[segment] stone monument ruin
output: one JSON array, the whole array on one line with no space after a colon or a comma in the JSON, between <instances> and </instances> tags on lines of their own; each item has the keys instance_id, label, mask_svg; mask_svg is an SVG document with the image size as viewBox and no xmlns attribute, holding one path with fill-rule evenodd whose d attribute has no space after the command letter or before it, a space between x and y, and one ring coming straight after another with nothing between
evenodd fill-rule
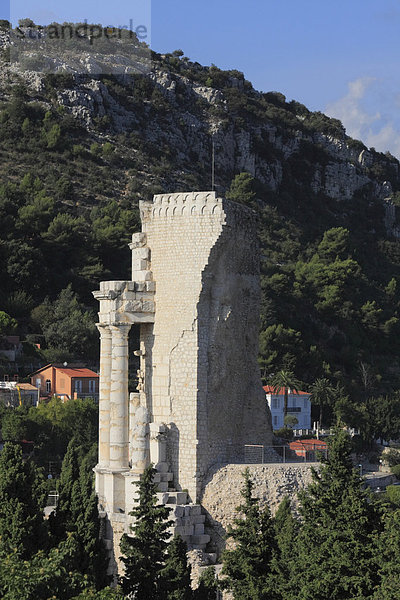
<instances>
[{"instance_id":1,"label":"stone monument ruin","mask_svg":"<svg viewBox=\"0 0 400 600\"><path fill-rule=\"evenodd\" d=\"M261 385L257 362L258 346L260 289L259 278L259 255L255 214L249 208L217 197L214 191L155 195L153 201L139 203L143 231L132 235L132 277L130 281L104 281L94 295L100 303L98 328L100 332L99 461L95 468L97 492L101 509L107 517L106 540L118 559L120 536L129 530L129 514L134 502L135 488L131 486L151 460L156 467L160 501L174 507L175 529L192 548L204 550L209 538L204 532L205 516L201 514L202 491L210 468L243 460L244 444L271 444L272 435L270 417ZM140 327L140 346L135 353L140 359L137 390L128 390L128 335L132 326Z\"/></svg>"}]
</instances>

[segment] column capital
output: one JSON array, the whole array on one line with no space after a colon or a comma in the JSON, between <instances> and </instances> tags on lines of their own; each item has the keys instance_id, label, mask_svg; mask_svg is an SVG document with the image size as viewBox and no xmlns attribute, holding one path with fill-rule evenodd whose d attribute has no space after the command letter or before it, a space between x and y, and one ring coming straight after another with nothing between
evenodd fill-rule
<instances>
[{"instance_id":1,"label":"column capital","mask_svg":"<svg viewBox=\"0 0 400 600\"><path fill-rule=\"evenodd\" d=\"M107 333L110 337L111 335L111 330L109 324L105 323L96 323L96 326L98 330L103 337L103 335L107 336Z\"/></svg>"},{"instance_id":2,"label":"column capital","mask_svg":"<svg viewBox=\"0 0 400 600\"><path fill-rule=\"evenodd\" d=\"M132 326L132 324L130 323L113 323L109 325L111 332L114 334L118 333L119 334L123 337L127 337Z\"/></svg>"}]
</instances>

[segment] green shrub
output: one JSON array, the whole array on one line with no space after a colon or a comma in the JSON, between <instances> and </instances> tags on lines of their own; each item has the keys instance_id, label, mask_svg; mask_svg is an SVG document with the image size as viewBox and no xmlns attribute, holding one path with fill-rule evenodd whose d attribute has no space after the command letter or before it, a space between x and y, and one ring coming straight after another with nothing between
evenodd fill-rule
<instances>
[{"instance_id":1,"label":"green shrub","mask_svg":"<svg viewBox=\"0 0 400 600\"><path fill-rule=\"evenodd\" d=\"M400 481L400 464L398 464L391 467L391 471Z\"/></svg>"},{"instance_id":2,"label":"green shrub","mask_svg":"<svg viewBox=\"0 0 400 600\"><path fill-rule=\"evenodd\" d=\"M275 431L274 434L278 437L288 440L292 440L294 435L292 428L284 427L280 429Z\"/></svg>"},{"instance_id":3,"label":"green shrub","mask_svg":"<svg viewBox=\"0 0 400 600\"><path fill-rule=\"evenodd\" d=\"M390 485L386 487L386 492L388 500L393 504L400 507L400 486L394 485Z\"/></svg>"},{"instance_id":4,"label":"green shrub","mask_svg":"<svg viewBox=\"0 0 400 600\"><path fill-rule=\"evenodd\" d=\"M114 152L114 148L112 144L109 142L105 142L102 147L102 152L104 156L109 156Z\"/></svg>"},{"instance_id":5,"label":"green shrub","mask_svg":"<svg viewBox=\"0 0 400 600\"><path fill-rule=\"evenodd\" d=\"M391 448L388 451L383 453L382 457L387 464L391 467L393 466L400 465L400 451Z\"/></svg>"},{"instance_id":6,"label":"green shrub","mask_svg":"<svg viewBox=\"0 0 400 600\"><path fill-rule=\"evenodd\" d=\"M80 144L74 144L72 148L72 152L74 156L83 156L85 153L85 148Z\"/></svg>"},{"instance_id":7,"label":"green shrub","mask_svg":"<svg viewBox=\"0 0 400 600\"><path fill-rule=\"evenodd\" d=\"M51 128L46 134L47 147L50 149L54 149L58 146L59 146L61 135L61 130L59 125L58 124L54 124Z\"/></svg>"},{"instance_id":8,"label":"green shrub","mask_svg":"<svg viewBox=\"0 0 400 600\"><path fill-rule=\"evenodd\" d=\"M100 155L102 150L100 144L99 144L96 142L95 142L91 144L90 149L91 154L92 154L97 157L98 156Z\"/></svg>"},{"instance_id":9,"label":"green shrub","mask_svg":"<svg viewBox=\"0 0 400 600\"><path fill-rule=\"evenodd\" d=\"M25 19L20 19L18 22L19 27L34 27L36 26L33 20L29 18L23 18Z\"/></svg>"}]
</instances>

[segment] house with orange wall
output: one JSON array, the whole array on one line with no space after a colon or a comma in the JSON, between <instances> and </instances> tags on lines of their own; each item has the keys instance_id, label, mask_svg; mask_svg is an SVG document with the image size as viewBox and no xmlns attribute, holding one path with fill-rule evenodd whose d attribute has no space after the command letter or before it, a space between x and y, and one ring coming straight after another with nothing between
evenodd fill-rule
<instances>
[{"instance_id":1,"label":"house with orange wall","mask_svg":"<svg viewBox=\"0 0 400 600\"><path fill-rule=\"evenodd\" d=\"M30 375L31 384L39 389L39 395L41 399L56 396L65 401L74 398L80 398L91 397L98 400L99 390L99 375L93 371L81 365L65 365L52 363L38 370Z\"/></svg>"}]
</instances>

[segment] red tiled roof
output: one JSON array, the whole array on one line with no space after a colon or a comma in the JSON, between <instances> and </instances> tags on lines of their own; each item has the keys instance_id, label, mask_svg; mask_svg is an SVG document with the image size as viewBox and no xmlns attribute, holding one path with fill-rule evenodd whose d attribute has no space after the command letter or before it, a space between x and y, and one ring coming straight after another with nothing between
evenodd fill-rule
<instances>
[{"instance_id":1,"label":"red tiled roof","mask_svg":"<svg viewBox=\"0 0 400 600\"><path fill-rule=\"evenodd\" d=\"M33 377L35 375L40 373L44 370L48 369L49 368L54 368L58 370L63 370L68 367L66 367L61 363L51 363L47 365L46 365L30 374L29 377ZM84 368L84 365L80 363L71 363L70 369Z\"/></svg>"},{"instance_id":2,"label":"red tiled roof","mask_svg":"<svg viewBox=\"0 0 400 600\"><path fill-rule=\"evenodd\" d=\"M292 450L302 449L315 450L319 449L324 450L327 448L327 443L324 441L316 439L305 439L303 440L293 441L288 444Z\"/></svg>"},{"instance_id":3,"label":"red tiled roof","mask_svg":"<svg viewBox=\"0 0 400 600\"><path fill-rule=\"evenodd\" d=\"M264 391L268 394L279 395L283 395L285 394L285 390L286 388L275 389L274 386L263 386ZM298 395L305 395L309 396L311 394L306 392L298 390L296 391L292 389L288 389L288 393Z\"/></svg>"},{"instance_id":4,"label":"red tiled roof","mask_svg":"<svg viewBox=\"0 0 400 600\"><path fill-rule=\"evenodd\" d=\"M94 378L98 378L99 376L98 374L91 370L86 368L58 368L57 370L60 372L65 374L71 377L77 378L78 377L83 378L87 377Z\"/></svg>"}]
</instances>

